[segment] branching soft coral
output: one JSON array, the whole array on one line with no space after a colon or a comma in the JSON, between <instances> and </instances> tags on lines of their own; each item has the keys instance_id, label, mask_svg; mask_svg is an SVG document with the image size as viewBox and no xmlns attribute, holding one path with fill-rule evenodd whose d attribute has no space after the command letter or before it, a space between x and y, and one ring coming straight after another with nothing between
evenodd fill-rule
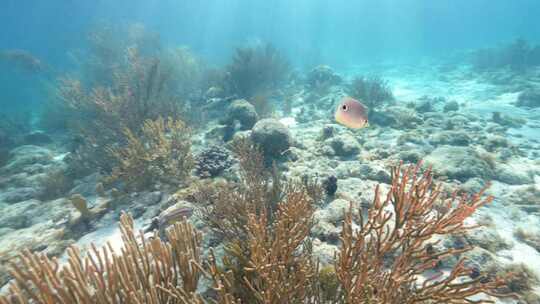
<instances>
[{"instance_id":1,"label":"branching soft coral","mask_svg":"<svg viewBox=\"0 0 540 304\"><path fill-rule=\"evenodd\" d=\"M301 188L291 188L286 195L286 199L278 205L274 224L269 226L267 217L264 213L259 216L251 215L248 222L248 228L249 234L247 240L250 252L250 257L244 270L245 276L243 282L239 282L247 285L258 303L303 303L306 299L314 298L317 290L312 282L316 277L317 273L316 265L307 246L304 246L312 226L313 202L305 190Z\"/></svg>"},{"instance_id":2,"label":"branching soft coral","mask_svg":"<svg viewBox=\"0 0 540 304\"><path fill-rule=\"evenodd\" d=\"M109 152L117 159L118 165L113 170L107 181L109 183L118 180L122 181L127 189L141 190L145 189L158 182L169 184L178 184L184 181L194 166L194 161L191 152L191 144L190 131L183 121L170 118L166 120L161 117L155 120L148 120L144 122L140 137L129 129L125 129L124 133L126 137L127 144L121 148L112 147Z\"/></svg>"},{"instance_id":3,"label":"branching soft coral","mask_svg":"<svg viewBox=\"0 0 540 304\"><path fill-rule=\"evenodd\" d=\"M237 94L241 98L249 98L276 88L285 78L289 70L289 65L282 55L271 44L267 44L262 46L243 48L238 48L234 54L233 61L227 68L227 84L231 93Z\"/></svg>"},{"instance_id":4,"label":"branching soft coral","mask_svg":"<svg viewBox=\"0 0 540 304\"><path fill-rule=\"evenodd\" d=\"M493 303L486 296L502 297L495 292L506 284L501 278L483 275L466 267L463 259L457 262L450 271L420 280L429 271L437 271L437 264L441 259L466 252L471 248L436 250L434 236L445 236L475 228L464 223L477 209L493 200L482 192L470 196L456 194L444 198L440 186L433 182L431 170L419 175L419 165L405 168L398 166L393 169L391 187L386 196L381 195L377 186L373 204L365 214L360 212L357 216L350 210L345 213L341 240L332 271L327 267L320 271L312 252L309 233L312 226L316 199L307 182L290 180L281 183L277 192L272 194L263 177L246 179L264 168L261 157L247 157L250 145L243 143L240 161L243 167L242 184L225 185L208 195L209 203L217 203L221 197L238 208L220 210L239 213L210 213L212 221L207 222L212 228L226 236L223 266L219 266L212 249L206 262L201 265L200 236L186 221L176 225L168 234L169 243L161 241L155 233L153 239L136 238L130 218L122 217L124 248L121 255L114 255L109 245L100 252L94 248L92 254L84 260L75 249L70 250L68 265L61 268L56 261L38 255L27 253L22 256L23 267L14 266L13 274L16 280L8 297L0 298L0 304L29 303L31 298L38 303L207 303L258 303L271 304L294 303L379 303L383 304L420 303ZM205 297L195 294L201 274L210 279L214 292ZM250 189L256 192L263 197L249 196Z\"/></svg>"},{"instance_id":5,"label":"branching soft coral","mask_svg":"<svg viewBox=\"0 0 540 304\"><path fill-rule=\"evenodd\" d=\"M335 284L327 273L323 282L309 249L309 233L315 200L305 185L292 181L282 182L275 211L268 213L273 208L253 208L256 202L268 207L267 201L250 200L241 189L255 189L247 193L268 193L263 179L254 177L246 179L233 191L224 191L231 196L216 195L213 201L216 213L210 213L210 225L225 236L227 256L223 259L225 267L219 276L213 275L222 281L214 283L222 288L230 286L227 292L247 303L322 303L326 301L344 303L470 303L470 297L485 294L499 297L495 291L505 283L500 279L477 275L466 267L463 259L456 263L448 275L438 271L437 266L442 259L464 253L471 248L436 250L435 236L444 236L462 232L475 227L465 225L465 221L478 209L491 201L492 197L484 195L483 191L473 195L443 197L440 186L433 183L431 170L419 175L419 165L405 168L398 166L393 169L391 188L386 196L381 195L377 186L374 202L366 215L359 213L357 222L351 210L346 213L341 236L341 244L335 260ZM243 172L256 172L258 161L251 157L240 157L248 170ZM441 274L424 280L420 277L434 271ZM491 303L488 299L477 303ZM327 288L335 285L334 291Z\"/></svg>"},{"instance_id":6,"label":"branching soft coral","mask_svg":"<svg viewBox=\"0 0 540 304\"><path fill-rule=\"evenodd\" d=\"M110 243L100 249L93 246L90 253L84 258L76 247L69 249L67 264L61 266L56 259L50 259L44 255L33 254L28 251L20 255L22 266L12 265L15 282L10 285L9 295L0 298L1 304L12 304L41 303L45 304L70 303L98 303L102 304L125 303L157 303L181 304L202 303L202 299L194 293L201 273L200 268L196 266L200 261L201 254L200 250L201 236L188 222L177 223L168 233L169 243L162 242L156 234L152 240L146 240L142 234L138 236L134 233L132 218L124 214L121 218L121 227L123 243L121 254L114 252Z\"/></svg>"},{"instance_id":7,"label":"branching soft coral","mask_svg":"<svg viewBox=\"0 0 540 304\"><path fill-rule=\"evenodd\" d=\"M71 157L74 159L71 163L76 167L99 169L108 173L114 166L114 159L108 155L106 146L123 144L124 132L126 128L138 136L145 120L150 119L154 120L161 116L165 116L179 119L184 113L184 104L177 94L173 76L173 70L161 64L159 59L155 57L143 57L136 48L128 48L126 52L127 63L120 68L116 69L109 86L98 86L87 89L81 81L69 78L62 79L57 87L60 103L56 104L66 107L61 112L69 112L67 125L72 131L83 139Z\"/></svg>"},{"instance_id":8,"label":"branching soft coral","mask_svg":"<svg viewBox=\"0 0 540 304\"><path fill-rule=\"evenodd\" d=\"M435 270L438 261L445 257L466 252L471 248L434 250L433 236L448 235L465 231L475 227L468 227L464 223L476 210L493 200L490 196L484 197L482 192L469 196L455 194L448 198L443 198L440 186L433 183L431 171L427 170L423 175L418 176L418 167L411 166L402 171L399 166L392 170L392 186L386 197L381 196L377 187L373 206L364 217L360 212L356 230L351 211L346 214L341 237L342 244L336 259L336 271L341 287L343 300L347 303L470 303L469 297L483 293L497 296L493 291L504 283L500 279L488 280L483 276L471 279L472 270L464 266L464 259L460 260L447 275L441 274L421 282L418 277L430 270ZM445 204L444 211L435 211L435 204Z\"/></svg>"},{"instance_id":9,"label":"branching soft coral","mask_svg":"<svg viewBox=\"0 0 540 304\"><path fill-rule=\"evenodd\" d=\"M384 79L377 77L356 77L349 86L348 91L349 95L360 100L371 110L372 110L381 106L385 103L389 103L394 101L394 97L392 92L388 84Z\"/></svg>"}]
</instances>

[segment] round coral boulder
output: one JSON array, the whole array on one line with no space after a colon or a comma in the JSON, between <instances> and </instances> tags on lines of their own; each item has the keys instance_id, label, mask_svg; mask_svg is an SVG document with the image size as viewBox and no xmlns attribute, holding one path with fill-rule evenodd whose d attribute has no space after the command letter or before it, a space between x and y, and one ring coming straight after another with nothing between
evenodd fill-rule
<instances>
[{"instance_id":1,"label":"round coral boulder","mask_svg":"<svg viewBox=\"0 0 540 304\"><path fill-rule=\"evenodd\" d=\"M242 130L248 130L252 128L259 118L254 106L247 101L243 99L237 99L231 103L227 110L226 119L229 124L234 123L234 121L238 121Z\"/></svg>"},{"instance_id":2,"label":"round coral boulder","mask_svg":"<svg viewBox=\"0 0 540 304\"><path fill-rule=\"evenodd\" d=\"M252 130L251 137L254 143L258 144L262 148L266 161L278 158L287 150L288 150L291 144L291 139L290 132L284 124L275 119L268 118L270 119L262 119L255 124Z\"/></svg>"}]
</instances>

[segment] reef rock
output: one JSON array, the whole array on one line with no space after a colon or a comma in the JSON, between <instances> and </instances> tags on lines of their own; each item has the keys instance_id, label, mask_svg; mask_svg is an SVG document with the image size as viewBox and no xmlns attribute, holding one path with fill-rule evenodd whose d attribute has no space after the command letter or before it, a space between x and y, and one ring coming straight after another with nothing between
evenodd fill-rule
<instances>
[{"instance_id":1,"label":"reef rock","mask_svg":"<svg viewBox=\"0 0 540 304\"><path fill-rule=\"evenodd\" d=\"M349 210L350 206L350 201L338 198L329 203L325 208L321 210L317 210L314 215L314 218L318 221L328 222L333 224L338 223L344 219L344 212Z\"/></svg>"},{"instance_id":2,"label":"reef rock","mask_svg":"<svg viewBox=\"0 0 540 304\"><path fill-rule=\"evenodd\" d=\"M434 110L434 103L432 100L428 99L422 99L414 105L414 109L419 113L433 112Z\"/></svg>"},{"instance_id":3,"label":"reef rock","mask_svg":"<svg viewBox=\"0 0 540 304\"><path fill-rule=\"evenodd\" d=\"M38 187L17 187L15 188L9 188L5 190L0 191L0 202L12 203L16 203L32 199L39 196L41 192Z\"/></svg>"},{"instance_id":4,"label":"reef rock","mask_svg":"<svg viewBox=\"0 0 540 304\"><path fill-rule=\"evenodd\" d=\"M464 182L470 178L479 177L485 179L490 179L493 175L493 167L486 159L481 157L477 151L469 147L453 146L440 146L431 152L425 159L425 164L431 166L436 175L442 175L452 179L456 179Z\"/></svg>"},{"instance_id":5,"label":"reef rock","mask_svg":"<svg viewBox=\"0 0 540 304\"><path fill-rule=\"evenodd\" d=\"M152 192L148 192L140 193L134 198L132 198L132 204L134 205L149 206L157 204L161 201L163 197L163 193L159 191L154 191Z\"/></svg>"},{"instance_id":6,"label":"reef rock","mask_svg":"<svg viewBox=\"0 0 540 304\"><path fill-rule=\"evenodd\" d=\"M207 99L216 98L220 98L224 96L224 90L220 87L212 86L206 91L205 96Z\"/></svg>"},{"instance_id":7,"label":"reef rock","mask_svg":"<svg viewBox=\"0 0 540 304\"><path fill-rule=\"evenodd\" d=\"M8 148L13 146L15 143L15 142L11 136L6 132L2 130L0 130L0 147L7 150Z\"/></svg>"},{"instance_id":8,"label":"reef rock","mask_svg":"<svg viewBox=\"0 0 540 304\"><path fill-rule=\"evenodd\" d=\"M335 254L338 250L339 249L336 245L332 245L322 241L318 239L314 239L313 242L313 255L315 259L321 263L321 265L328 265L334 262Z\"/></svg>"},{"instance_id":9,"label":"reef rock","mask_svg":"<svg viewBox=\"0 0 540 304\"><path fill-rule=\"evenodd\" d=\"M52 143L53 141L50 136L46 134L43 132L38 131L25 135L23 139L24 143L30 145L44 145Z\"/></svg>"},{"instance_id":10,"label":"reef rock","mask_svg":"<svg viewBox=\"0 0 540 304\"><path fill-rule=\"evenodd\" d=\"M369 114L369 118L370 124L373 124L378 125L382 127L392 126L392 125L396 124L396 119L391 115L383 111L371 110L370 110Z\"/></svg>"},{"instance_id":11,"label":"reef rock","mask_svg":"<svg viewBox=\"0 0 540 304\"><path fill-rule=\"evenodd\" d=\"M459 103L456 101L452 101L454 100L446 102L443 108L443 112L459 111Z\"/></svg>"},{"instance_id":12,"label":"reef rock","mask_svg":"<svg viewBox=\"0 0 540 304\"><path fill-rule=\"evenodd\" d=\"M252 128L255 124L259 118L254 106L247 101L243 99L239 99L232 102L229 106L227 110L226 117L226 124L232 124L236 121L238 121L242 130L248 130Z\"/></svg>"},{"instance_id":13,"label":"reef rock","mask_svg":"<svg viewBox=\"0 0 540 304\"><path fill-rule=\"evenodd\" d=\"M51 227L50 223L44 222L27 228L14 230L0 237L0 285L4 285L11 278L7 270L9 261L17 261L16 256L25 249L35 252L37 251L45 253L50 256L58 256L73 242L69 240L63 240L65 233L63 228L59 228Z\"/></svg>"},{"instance_id":14,"label":"reef rock","mask_svg":"<svg viewBox=\"0 0 540 304\"><path fill-rule=\"evenodd\" d=\"M358 176L366 180L371 180L376 181L380 183L391 184L391 177L389 172L380 164L363 164L358 167Z\"/></svg>"},{"instance_id":15,"label":"reef rock","mask_svg":"<svg viewBox=\"0 0 540 304\"><path fill-rule=\"evenodd\" d=\"M534 181L534 177L533 173L526 168L518 164L512 163L508 163L506 164L501 164L497 165L497 167L495 179L502 182L507 184L514 185L532 184Z\"/></svg>"},{"instance_id":16,"label":"reef rock","mask_svg":"<svg viewBox=\"0 0 540 304\"><path fill-rule=\"evenodd\" d=\"M439 145L448 145L461 146L465 146L469 145L471 141L471 137L464 131L442 131L437 133L432 134L429 138L429 143L436 146Z\"/></svg>"},{"instance_id":17,"label":"reef rock","mask_svg":"<svg viewBox=\"0 0 540 304\"><path fill-rule=\"evenodd\" d=\"M310 71L307 76L307 83L311 88L315 89L328 87L332 85L336 85L340 83L342 79L339 75L335 74L331 67L324 65L319 65Z\"/></svg>"},{"instance_id":18,"label":"reef rock","mask_svg":"<svg viewBox=\"0 0 540 304\"><path fill-rule=\"evenodd\" d=\"M251 139L262 148L266 160L274 159L280 157L282 153L289 149L292 141L289 131L284 124L275 119L267 118L269 119L262 119L255 124L252 130Z\"/></svg>"},{"instance_id":19,"label":"reef rock","mask_svg":"<svg viewBox=\"0 0 540 304\"><path fill-rule=\"evenodd\" d=\"M78 180L75 186L75 187L68 193L72 195L75 194L80 194L87 198L89 197L93 197L97 195L97 191L96 190L101 178L100 174L99 173L95 173L90 175L89 175L80 180Z\"/></svg>"},{"instance_id":20,"label":"reef rock","mask_svg":"<svg viewBox=\"0 0 540 304\"><path fill-rule=\"evenodd\" d=\"M518 98L516 105L520 107L540 107L540 90L536 89L530 89L532 90L527 90L521 93Z\"/></svg>"},{"instance_id":21,"label":"reef rock","mask_svg":"<svg viewBox=\"0 0 540 304\"><path fill-rule=\"evenodd\" d=\"M358 142L355 137L347 133L346 134L342 134L331 138L326 141L332 149L334 153L334 155L342 157L350 157L358 154L360 150Z\"/></svg>"},{"instance_id":22,"label":"reef rock","mask_svg":"<svg viewBox=\"0 0 540 304\"><path fill-rule=\"evenodd\" d=\"M336 243L339 239L340 229L335 226L335 225L329 222L323 220L321 221L317 221L311 230L312 235L318 238L319 240L331 243Z\"/></svg>"},{"instance_id":23,"label":"reef rock","mask_svg":"<svg viewBox=\"0 0 540 304\"><path fill-rule=\"evenodd\" d=\"M26 145L14 149L10 152L11 158L7 165L1 170L5 173L24 172L32 171L32 167L37 164L41 165L45 165L49 164L53 162L53 156L50 150L42 147L31 145Z\"/></svg>"}]
</instances>

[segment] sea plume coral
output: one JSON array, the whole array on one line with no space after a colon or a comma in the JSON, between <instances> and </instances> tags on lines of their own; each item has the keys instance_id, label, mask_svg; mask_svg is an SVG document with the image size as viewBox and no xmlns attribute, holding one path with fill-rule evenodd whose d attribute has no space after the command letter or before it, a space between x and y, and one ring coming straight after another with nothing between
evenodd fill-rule
<instances>
[{"instance_id":1,"label":"sea plume coral","mask_svg":"<svg viewBox=\"0 0 540 304\"><path fill-rule=\"evenodd\" d=\"M442 273L421 283L418 278L428 270L435 269L438 261L446 257L466 252L472 248L434 250L433 237L448 235L465 231L475 227L468 227L464 223L477 209L490 202L493 198L489 196L485 197L482 192L470 196L454 194L447 198L442 197L440 185L434 184L430 169L418 176L419 166L411 166L403 170L399 165L392 170L392 185L386 196L381 196L377 186L372 207L368 210L367 215L358 214L358 230L354 228L353 214L349 211L346 215L341 236L342 244L336 259L336 273L341 286L343 300L347 303L470 303L469 297L483 293L498 296L494 291L504 283L499 279L487 280L485 276L470 277L472 270L466 267L462 258L447 275ZM446 207L435 209L436 204L441 204Z\"/></svg>"},{"instance_id":2,"label":"sea plume coral","mask_svg":"<svg viewBox=\"0 0 540 304\"><path fill-rule=\"evenodd\" d=\"M465 221L479 208L490 202L493 198L481 192L470 196L454 194L444 198L440 186L435 184L430 169L420 174L418 165L404 168L397 166L393 168L391 187L386 196L382 195L378 186L373 203L367 214L346 212L340 239L341 243L337 252L333 271L319 273L318 266L311 252L309 229L313 221L312 214L318 198L309 194L309 188L290 180L280 181L279 192L274 201L263 200L255 201L235 190L214 195L214 211L206 214L211 226L225 238L226 254L223 261L225 267L213 275L214 284L246 303L471 303L471 297L485 295L501 297L495 292L506 283L500 278L484 276L466 267L464 259L459 260L448 273L421 280L421 276L430 271L436 271L440 260L467 252L470 248L436 250L436 236L445 236L466 231L475 227L465 225ZM252 189L260 189L261 193L269 193L263 179L251 178ZM261 168L261 154L256 158L244 157L245 164L252 168ZM493 303L485 297L475 303Z\"/></svg>"},{"instance_id":3,"label":"sea plume coral","mask_svg":"<svg viewBox=\"0 0 540 304\"><path fill-rule=\"evenodd\" d=\"M186 303L201 303L201 299L194 294L201 272L195 264L200 263L201 253L201 236L191 225L184 221L176 224L167 232L170 243L162 242L156 233L151 240L146 240L142 234L138 235L134 231L132 218L124 214L121 218L121 226L123 245L120 255L114 251L110 243L100 249L93 246L89 253L84 257L77 248L72 247L68 251L68 262L63 266L56 260L42 255L25 252L20 255L22 266L12 265L12 273L15 279L9 289L9 294L0 298L1 304L11 304L42 303L46 304L65 303Z\"/></svg>"},{"instance_id":4,"label":"sea plume coral","mask_svg":"<svg viewBox=\"0 0 540 304\"><path fill-rule=\"evenodd\" d=\"M125 127L139 136L144 121L148 119L156 120L159 116L194 121L193 117L188 114L189 102L187 101L197 88L200 63L187 49L182 48L167 52L161 52L158 43L153 42L137 27L130 28L126 34L113 27L93 34L91 38L90 58L87 63L89 68L85 69L81 79L66 77L59 79L57 86L57 98L50 103L49 115L44 117L44 124L65 126L81 141L70 156L70 165L78 172L86 173L97 169L108 174L115 165L115 159L110 156L106 148L111 145L123 145ZM117 37L118 43L107 41Z\"/></svg>"},{"instance_id":5,"label":"sea plume coral","mask_svg":"<svg viewBox=\"0 0 540 304\"><path fill-rule=\"evenodd\" d=\"M191 141L189 129L183 121L171 118L165 119L160 117L155 120L146 120L143 124L140 136L129 129L124 129L127 145L120 147L110 147L110 153L117 161L118 165L114 167L108 179L108 183L118 180L122 181L127 189L139 190L148 188L154 183L161 182L167 184L178 184L184 181L189 175L194 166L194 161L191 152Z\"/></svg>"},{"instance_id":6,"label":"sea plume coral","mask_svg":"<svg viewBox=\"0 0 540 304\"><path fill-rule=\"evenodd\" d=\"M181 67L170 67L170 62L181 62L188 66L187 52L179 52L171 59L163 60L157 56L147 56L139 49L135 47L130 47L122 50L123 57L122 63L114 67L114 71L109 76L110 80L104 83L86 82L68 77L60 79L57 86L57 99L52 105L59 109L54 113L70 113L64 117L69 130L83 140L71 156L73 160L70 164L76 167L81 167L81 171L89 168L109 172L115 164L114 159L109 156L106 147L112 145L123 145L123 134L126 127L139 136L144 121L148 119L154 120L161 116L168 117L190 119L186 114L187 104L181 94L187 93L181 87L179 79L185 80L185 75L180 75Z\"/></svg>"},{"instance_id":7,"label":"sea plume coral","mask_svg":"<svg viewBox=\"0 0 540 304\"><path fill-rule=\"evenodd\" d=\"M230 92L241 98L250 98L258 94L262 94L272 90L283 81L287 75L289 70L289 66L287 62L280 52L270 44L260 46L243 48L238 48L234 54L233 61L226 69L227 73L226 84Z\"/></svg>"},{"instance_id":8,"label":"sea plume coral","mask_svg":"<svg viewBox=\"0 0 540 304\"><path fill-rule=\"evenodd\" d=\"M352 97L360 100L371 110L375 109L381 106L386 103L394 102L394 97L392 92L389 86L387 81L379 77L366 77L360 76L353 79L352 83L348 86L348 94Z\"/></svg>"},{"instance_id":9,"label":"sea plume coral","mask_svg":"<svg viewBox=\"0 0 540 304\"><path fill-rule=\"evenodd\" d=\"M318 297L317 270L317 264L313 258L310 248L306 243L313 223L313 216L314 204L313 199L299 184L288 188L283 201L278 204L275 214L269 217L265 209L259 215L249 214L246 228L248 232L246 240L238 240L228 245L227 250L231 257L223 262L231 272L237 295L246 303L305 303L309 299L314 299ZM247 253L243 248L248 249Z\"/></svg>"},{"instance_id":10,"label":"sea plume coral","mask_svg":"<svg viewBox=\"0 0 540 304\"><path fill-rule=\"evenodd\" d=\"M161 241L156 232L151 240L135 236L132 220L126 216L121 218L124 246L121 255L115 254L109 245L100 251L93 247L90 255L85 258L75 249L70 249L68 264L62 267L54 260L28 252L22 255L22 266L13 266L15 281L11 286L9 295L0 299L0 304L43 303L258 303L270 304L293 303L376 303L386 304L417 303L494 303L485 296L502 297L497 292L507 284L499 277L485 275L467 268L463 259L457 262L450 271L421 281L420 277L428 270L436 270L441 259L466 252L471 248L437 250L435 236L445 236L475 228L464 223L476 210L493 200L482 191L476 194L443 196L441 186L434 184L430 169L420 174L420 165L403 168L399 166L392 169L392 185L385 197L377 188L372 206L364 213L345 212L341 241L333 266L320 268L313 254L310 232L313 222L313 214L318 197L311 184L304 181L275 179L269 184L259 170L264 170L262 154L251 157L253 146L244 141L237 149L243 170L240 184L226 185L206 195L214 204L222 200L237 207L218 209L228 213L208 213L214 220L206 222L225 237L225 255L220 265L212 249L206 261L201 261L201 236L185 221L176 224L168 232L168 242ZM197 294L199 278L203 275L211 280L213 293Z\"/></svg>"}]
</instances>

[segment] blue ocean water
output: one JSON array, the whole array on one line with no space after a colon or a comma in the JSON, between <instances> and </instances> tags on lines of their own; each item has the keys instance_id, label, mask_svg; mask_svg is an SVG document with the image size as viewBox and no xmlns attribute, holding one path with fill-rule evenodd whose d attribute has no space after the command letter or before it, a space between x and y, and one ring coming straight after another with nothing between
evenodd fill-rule
<instances>
[{"instance_id":1,"label":"blue ocean water","mask_svg":"<svg viewBox=\"0 0 540 304\"><path fill-rule=\"evenodd\" d=\"M470 220L488 227L462 241L479 249L472 254L473 267L492 272L512 270L529 279L514 291L527 303L540 303L540 220L540 4L539 0L378 0L272 0L118 0L72 1L3 0L0 4L0 285L4 294L11 279L7 266L24 248L65 259L68 245L121 244L117 223L123 209L133 214L137 228L165 230L171 206L175 216L186 215L212 239L203 246L220 245L204 221L196 217L197 202L174 195L194 190L190 179L237 183L242 177L230 145L236 137L249 137L261 144L266 165L274 163L284 178L318 178L326 186L333 179L338 194L366 205L376 184L391 185L391 167L397 164L422 162L432 169L437 181L461 193L477 192L487 185L497 204L480 208ZM182 168L179 154L162 156L174 165L158 168L122 168L118 153L131 144L125 130L143 138L142 150L152 147L152 136L143 137L145 121L168 117L184 119L192 128L188 139L194 164L182 177L169 167ZM315 207L316 228L307 236L315 245L316 258L329 265L339 247L344 199L329 193L324 204ZM344 96L352 96L363 105L359 119L369 120L369 127L358 130L335 119ZM260 140L257 125L268 118L278 137ZM146 174L152 176L143 182L133 180ZM75 205L79 194L86 207ZM501 303L518 303L510 299L496 299ZM442 271L448 272L452 265L443 264Z\"/></svg>"}]
</instances>

